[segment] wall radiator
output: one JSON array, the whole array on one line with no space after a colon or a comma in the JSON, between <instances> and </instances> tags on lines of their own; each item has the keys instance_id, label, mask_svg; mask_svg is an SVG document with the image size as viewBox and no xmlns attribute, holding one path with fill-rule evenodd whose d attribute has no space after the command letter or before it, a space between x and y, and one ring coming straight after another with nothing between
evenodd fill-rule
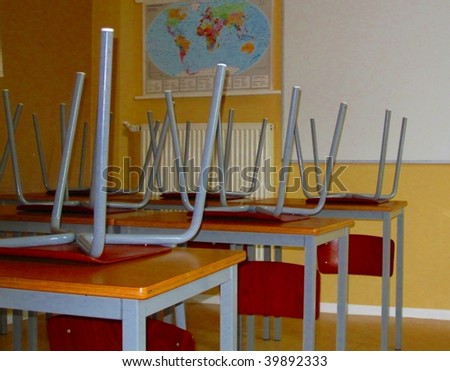
<instances>
[{"instance_id":1,"label":"wall radiator","mask_svg":"<svg viewBox=\"0 0 450 371\"><path fill-rule=\"evenodd\" d=\"M233 128L229 164L228 182L226 186L227 191L246 191L250 185L250 177L253 171L262 123L234 123ZM273 124L268 123L266 130L262 153L259 173L257 177L258 184L255 191L250 197L255 198L266 198L274 196L274 190L273 175L270 171L274 162L273 158L274 148L274 131ZM192 123L190 127L190 134L187 179L190 190L194 190L197 183L198 174L195 170L200 167L200 160L206 129L206 124ZM164 191L177 191L177 176L174 170L174 156L171 142L170 133L168 133L161 160L161 179ZM150 136L148 124L140 124L141 140L141 165L144 164L150 141ZM186 124L178 124L182 156L185 154ZM213 187L218 178L217 173L217 152L212 164L211 183ZM226 124L222 136L224 142L226 138ZM155 192L154 197L158 196L160 192Z\"/></svg>"}]
</instances>

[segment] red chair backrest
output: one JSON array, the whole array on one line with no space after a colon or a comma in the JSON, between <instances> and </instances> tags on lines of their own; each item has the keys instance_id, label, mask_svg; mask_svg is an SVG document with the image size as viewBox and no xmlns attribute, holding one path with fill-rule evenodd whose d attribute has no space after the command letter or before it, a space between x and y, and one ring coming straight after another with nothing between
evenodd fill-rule
<instances>
[{"instance_id":1,"label":"red chair backrest","mask_svg":"<svg viewBox=\"0 0 450 371\"><path fill-rule=\"evenodd\" d=\"M238 313L245 315L255 315L296 318L303 318L304 286L304 267L301 265L288 263L267 261L247 261L239 264L238 269ZM319 316L320 310L320 276L317 271L316 278L316 320Z\"/></svg>"},{"instance_id":2,"label":"red chair backrest","mask_svg":"<svg viewBox=\"0 0 450 371\"><path fill-rule=\"evenodd\" d=\"M49 318L47 324L48 335L50 350L57 351L118 351L122 350L122 324L120 320L101 319L95 318L64 315L56 315ZM187 331L173 325L157 320L148 318L147 321L147 351L191 351L195 350L195 342L191 334Z\"/></svg>"},{"instance_id":3,"label":"red chair backrest","mask_svg":"<svg viewBox=\"0 0 450 371\"><path fill-rule=\"evenodd\" d=\"M353 275L382 276L382 272L383 238L378 236L351 234L349 237L349 258L348 273ZM318 269L320 273L329 274L338 274L338 239L328 243L318 246ZM390 275L392 276L393 272L393 268L395 244L392 239L390 242Z\"/></svg>"}]
</instances>

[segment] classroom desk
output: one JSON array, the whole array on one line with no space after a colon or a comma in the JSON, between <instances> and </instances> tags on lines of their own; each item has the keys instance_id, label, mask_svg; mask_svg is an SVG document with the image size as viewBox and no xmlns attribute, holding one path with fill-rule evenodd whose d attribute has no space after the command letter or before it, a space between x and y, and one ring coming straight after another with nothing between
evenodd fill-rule
<instances>
[{"instance_id":1,"label":"classroom desk","mask_svg":"<svg viewBox=\"0 0 450 371\"><path fill-rule=\"evenodd\" d=\"M282 223L264 220L238 220L234 218L210 218L206 217L203 221L201 228L194 240L202 242L212 242L232 244L265 245L270 244L305 248L304 312L303 329L303 350L315 350L315 293L317 258L317 246L335 239L339 239L339 243L338 306L336 346L337 350L345 350L346 344L347 296L347 289L348 279L347 275L348 239L349 230L355 223L350 219L320 218L306 218L302 220ZM175 229L184 230L188 222L185 211L166 211L142 210L134 212L114 215L116 232L131 233L166 233Z\"/></svg>"},{"instance_id":2,"label":"classroom desk","mask_svg":"<svg viewBox=\"0 0 450 371\"><path fill-rule=\"evenodd\" d=\"M193 240L203 242L213 242L234 244L265 245L270 244L305 248L305 301L303 328L303 350L314 350L315 344L315 283L317 246L335 239L340 239L340 256L338 282L338 307L336 345L337 350L344 350L346 345L347 295L347 274L348 238L349 230L355 223L350 219L320 218L307 218L303 220L284 223L260 220L235 221L237 219L205 218L199 232ZM107 225L117 233L166 233L170 231L187 229L189 221L185 211L168 211L141 210L123 213L115 213L107 215ZM2 205L0 209L0 215L1 229L7 231L19 231L39 232L48 231L50 216L44 213L21 213L16 210L13 205ZM89 230L92 216L68 214L62 217L62 228L66 230L76 230L80 232Z\"/></svg>"},{"instance_id":3,"label":"classroom desk","mask_svg":"<svg viewBox=\"0 0 450 371\"><path fill-rule=\"evenodd\" d=\"M373 220L382 222L383 250L382 303L381 318L382 318L381 331L381 350L388 350L389 336L389 321L390 289L389 263L390 253L389 245L392 234L391 227L392 222L395 218L397 231L396 240L396 256L395 327L395 350L401 350L402 346L402 321L403 299L403 276L404 254L404 219L405 209L407 205L407 201L388 201L379 204L333 203L326 203L322 211L316 216L321 217L350 218L354 220ZM287 207L312 207L315 205L308 203L303 199L287 199L285 203ZM261 205L274 205L277 199L256 200L251 203Z\"/></svg>"},{"instance_id":4,"label":"classroom desk","mask_svg":"<svg viewBox=\"0 0 450 371\"><path fill-rule=\"evenodd\" d=\"M76 315L122 320L124 350L145 350L146 339L145 326L145 318L150 315L203 292L214 287L220 286L220 349L229 351L237 349L237 264L245 259L245 251L184 248L177 248L161 254L112 264L100 265L34 259L0 257L0 306L19 310Z\"/></svg>"},{"instance_id":5,"label":"classroom desk","mask_svg":"<svg viewBox=\"0 0 450 371\"><path fill-rule=\"evenodd\" d=\"M18 212L16 208L16 204L11 203L0 205L0 232L5 232L9 234L15 234L46 233L50 233L50 226L51 216L49 212ZM92 224L93 219L92 214L69 214L62 216L62 228L75 232L84 232L90 229ZM14 311L13 316L13 349L20 350L22 346L22 313L19 311ZM29 313L29 323L35 323L29 327L29 349L35 349L37 345L37 332L33 330L37 325L37 318L35 313ZM6 334L7 330L7 313L5 307L0 307L0 333ZM112 228L113 220L107 220L108 226L107 226L109 232Z\"/></svg>"}]
</instances>

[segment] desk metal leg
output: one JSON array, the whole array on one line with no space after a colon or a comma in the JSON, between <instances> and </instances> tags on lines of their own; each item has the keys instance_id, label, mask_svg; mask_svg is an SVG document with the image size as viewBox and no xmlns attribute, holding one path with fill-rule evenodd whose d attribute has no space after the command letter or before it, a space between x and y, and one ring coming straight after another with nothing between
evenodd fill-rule
<instances>
[{"instance_id":1,"label":"desk metal leg","mask_svg":"<svg viewBox=\"0 0 450 371\"><path fill-rule=\"evenodd\" d=\"M338 271L338 292L337 315L336 349L342 351L346 349L347 322L348 304L348 239L349 241L348 234L339 239Z\"/></svg>"},{"instance_id":2,"label":"desk metal leg","mask_svg":"<svg viewBox=\"0 0 450 371\"><path fill-rule=\"evenodd\" d=\"M381 350L388 350L389 336L389 315L390 293L390 251L391 229L391 219L389 215L385 215L383 218L383 252L382 275L382 306L381 311L382 321L381 328L382 326L381 339Z\"/></svg>"},{"instance_id":3,"label":"desk metal leg","mask_svg":"<svg viewBox=\"0 0 450 371\"><path fill-rule=\"evenodd\" d=\"M305 240L305 246L304 295L304 308L303 331L303 351L313 351L315 348L315 311L316 277L317 255L317 244L313 236L308 236Z\"/></svg>"},{"instance_id":4,"label":"desk metal leg","mask_svg":"<svg viewBox=\"0 0 450 371\"><path fill-rule=\"evenodd\" d=\"M122 343L124 351L146 351L146 318L141 313L139 302L138 300L130 300L124 299L122 303L123 312L122 325L123 334L122 335Z\"/></svg>"},{"instance_id":5,"label":"desk metal leg","mask_svg":"<svg viewBox=\"0 0 450 371\"><path fill-rule=\"evenodd\" d=\"M176 326L182 329L186 329L187 328L186 319L186 313L185 304L186 303L182 302L174 306L173 311L174 309L175 317L175 322Z\"/></svg>"},{"instance_id":6,"label":"desk metal leg","mask_svg":"<svg viewBox=\"0 0 450 371\"><path fill-rule=\"evenodd\" d=\"M395 350L402 350L402 330L403 308L403 284L404 250L404 212L397 216L397 249L396 282L396 298L395 321Z\"/></svg>"},{"instance_id":7,"label":"desk metal leg","mask_svg":"<svg viewBox=\"0 0 450 371\"><path fill-rule=\"evenodd\" d=\"M223 351L233 351L237 350L237 330L238 326L237 313L237 265L228 268L230 276L230 280L220 285L220 349Z\"/></svg>"}]
</instances>

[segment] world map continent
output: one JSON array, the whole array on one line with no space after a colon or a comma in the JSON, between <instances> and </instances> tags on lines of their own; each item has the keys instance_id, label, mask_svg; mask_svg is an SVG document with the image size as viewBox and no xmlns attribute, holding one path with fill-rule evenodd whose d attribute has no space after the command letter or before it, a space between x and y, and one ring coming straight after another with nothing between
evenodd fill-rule
<instances>
[{"instance_id":1,"label":"world map continent","mask_svg":"<svg viewBox=\"0 0 450 371\"><path fill-rule=\"evenodd\" d=\"M146 35L146 49L149 57L158 68L165 73L172 76L189 75L195 74L203 69L212 67L219 63L224 63L235 69L235 73L242 72L254 65L264 54L269 46L270 38L270 29L268 20L262 12L253 4L247 1L222 1L218 1L172 4L164 9L149 26Z\"/></svg>"}]
</instances>

